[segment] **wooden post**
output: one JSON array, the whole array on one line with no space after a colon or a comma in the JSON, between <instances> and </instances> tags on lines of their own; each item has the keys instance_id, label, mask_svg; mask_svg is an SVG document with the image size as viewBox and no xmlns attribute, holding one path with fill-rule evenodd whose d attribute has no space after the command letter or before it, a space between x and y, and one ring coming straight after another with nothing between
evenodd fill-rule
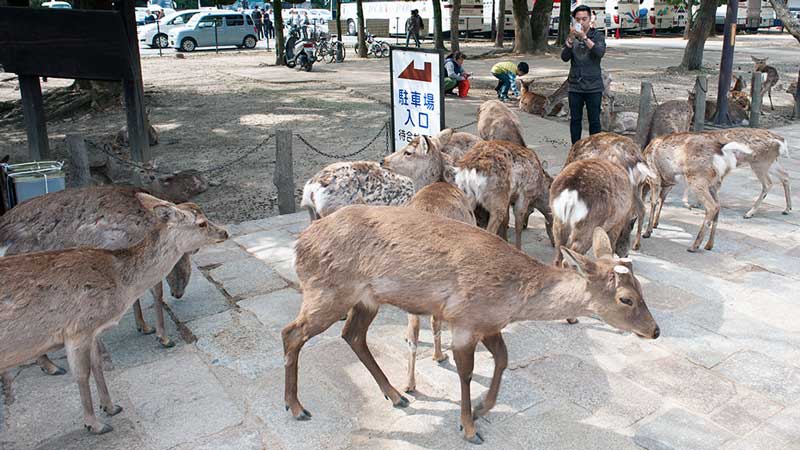
<instances>
[{"instance_id":1,"label":"wooden post","mask_svg":"<svg viewBox=\"0 0 800 450\"><path fill-rule=\"evenodd\" d=\"M22 100L23 115L28 141L29 153L29 157L31 161L42 160L46 160L50 158L48 138L43 104L41 87L38 76L28 75L18 75Z\"/></svg>"},{"instance_id":2,"label":"wooden post","mask_svg":"<svg viewBox=\"0 0 800 450\"><path fill-rule=\"evenodd\" d=\"M128 45L129 59L131 63L129 71L123 78L123 91L125 102L131 159L136 162L143 163L151 159L148 130L149 124L146 116L138 40L135 18L134 1L122 1L117 4L123 18L122 22Z\"/></svg>"},{"instance_id":3,"label":"wooden post","mask_svg":"<svg viewBox=\"0 0 800 450\"><path fill-rule=\"evenodd\" d=\"M724 26L724 35L717 96L717 109L714 121L715 125L730 125L728 93L729 93L732 76L732 71L735 43L738 9L738 3L733 2L729 2L727 8Z\"/></svg>"},{"instance_id":4,"label":"wooden post","mask_svg":"<svg viewBox=\"0 0 800 450\"><path fill-rule=\"evenodd\" d=\"M636 137L636 142L643 148L647 139L651 117L653 113L652 84L646 81L641 83L637 128Z\"/></svg>"},{"instance_id":5,"label":"wooden post","mask_svg":"<svg viewBox=\"0 0 800 450\"><path fill-rule=\"evenodd\" d=\"M71 134L66 137L67 144L69 149L71 166L73 178L73 187L79 187L87 186L92 184L87 150L85 141L83 136L78 134Z\"/></svg>"},{"instance_id":6,"label":"wooden post","mask_svg":"<svg viewBox=\"0 0 800 450\"><path fill-rule=\"evenodd\" d=\"M749 126L752 127L759 127L760 123L760 118L762 107L762 94L763 78L761 72L755 72L752 81L752 96L751 100Z\"/></svg>"},{"instance_id":7,"label":"wooden post","mask_svg":"<svg viewBox=\"0 0 800 450\"><path fill-rule=\"evenodd\" d=\"M291 130L278 130L276 133L276 162L273 182L278 190L278 201L279 215L295 213L295 203L294 194L295 188L293 174L292 139L293 135Z\"/></svg>"},{"instance_id":8,"label":"wooden post","mask_svg":"<svg viewBox=\"0 0 800 450\"><path fill-rule=\"evenodd\" d=\"M698 132L703 131L705 120L706 94L707 92L707 75L697 75L694 89L695 95L693 131Z\"/></svg>"},{"instance_id":9,"label":"wooden post","mask_svg":"<svg viewBox=\"0 0 800 450\"><path fill-rule=\"evenodd\" d=\"M800 70L798 70L798 75L795 92L793 93L794 97L795 104L793 116L793 120L800 120Z\"/></svg>"}]
</instances>

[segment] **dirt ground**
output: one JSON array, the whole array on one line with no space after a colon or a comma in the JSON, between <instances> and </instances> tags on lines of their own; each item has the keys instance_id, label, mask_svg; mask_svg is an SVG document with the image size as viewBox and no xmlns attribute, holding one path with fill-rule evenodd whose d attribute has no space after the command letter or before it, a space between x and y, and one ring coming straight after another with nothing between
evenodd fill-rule
<instances>
[{"instance_id":1,"label":"dirt ground","mask_svg":"<svg viewBox=\"0 0 800 450\"><path fill-rule=\"evenodd\" d=\"M147 105L151 122L160 133L160 143L151 149L160 172L220 167L207 173L212 187L194 198L212 219L224 223L234 223L277 214L277 194L272 182L275 155L274 140L260 144L279 127L291 129L323 152L335 155L350 154L363 147L378 134L378 139L360 153L346 159L380 159L387 151L386 137L380 130L389 118L387 60L354 61L351 55L345 64L328 66L320 63L310 75L283 68L267 67L265 62L274 60L273 54L235 51L217 55L211 52L196 54L186 58L142 58ZM693 87L695 74L669 72L666 67L677 64L680 59L646 60L649 52L633 48L610 48L603 64L613 77L618 110L638 110L639 83L645 79L654 83L658 102L673 98L685 98L687 89ZM83 133L91 142L108 143L126 122L122 105L101 111L93 111L71 119L48 123L53 159L67 160L66 133ZM776 66L784 79L773 92L775 111L768 110L761 121L764 127L779 126L790 122L792 98L786 91L787 81L797 78L797 62L777 61ZM319 154L295 137L293 143L295 182L299 198L303 183L318 170L336 159ZM567 68L553 55L526 58L533 64L536 90L547 93L557 88ZM10 154L12 162L23 161L27 152L25 133L19 124L0 124L0 155ZM0 100L19 99L18 85L12 74L0 73ZM471 97L490 99L495 95L492 89L471 90ZM735 70L750 71L749 55L737 59ZM476 54L489 45L483 42L466 45L466 52ZM69 80L50 80L43 85L45 90L68 85ZM716 92L716 74L709 63L709 92ZM472 65L490 65L496 60L472 60ZM557 71L543 70L552 65L559 67ZM537 75L536 67L543 67L542 76ZM119 154L125 156L128 149L120 148ZM92 159L103 158L102 154L94 153ZM765 41L765 48L776 45ZM563 123L567 118L552 118Z\"/></svg>"}]
</instances>

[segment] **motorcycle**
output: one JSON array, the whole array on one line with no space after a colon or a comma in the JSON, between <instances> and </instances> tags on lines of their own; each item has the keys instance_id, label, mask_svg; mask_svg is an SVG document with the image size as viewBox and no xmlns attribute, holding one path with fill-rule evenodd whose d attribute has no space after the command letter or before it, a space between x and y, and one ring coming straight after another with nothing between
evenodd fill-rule
<instances>
[{"instance_id":1,"label":"motorcycle","mask_svg":"<svg viewBox=\"0 0 800 450\"><path fill-rule=\"evenodd\" d=\"M285 50L284 60L287 67L292 68L297 67L303 70L310 72L314 63L316 60L314 44L313 42L301 39L299 28L295 26L290 29L289 34L284 46Z\"/></svg>"}]
</instances>

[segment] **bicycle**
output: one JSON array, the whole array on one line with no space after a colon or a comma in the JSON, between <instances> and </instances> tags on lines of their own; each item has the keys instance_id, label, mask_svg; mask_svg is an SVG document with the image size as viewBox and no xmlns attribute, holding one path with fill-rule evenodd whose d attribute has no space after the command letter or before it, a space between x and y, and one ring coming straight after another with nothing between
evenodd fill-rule
<instances>
[{"instance_id":1,"label":"bicycle","mask_svg":"<svg viewBox=\"0 0 800 450\"><path fill-rule=\"evenodd\" d=\"M366 42L368 50L367 55L372 54L376 57L380 58L389 56L390 48L389 44L385 41L380 40L376 40L374 35L370 33L366 33ZM356 53L358 50L358 45L356 42L355 47Z\"/></svg>"},{"instance_id":2,"label":"bicycle","mask_svg":"<svg viewBox=\"0 0 800 450\"><path fill-rule=\"evenodd\" d=\"M337 35L331 35L331 39L323 41L318 49L318 58L322 58L327 63L334 63L332 62L340 63L344 61L346 53L345 46L340 40L336 39Z\"/></svg>"}]
</instances>

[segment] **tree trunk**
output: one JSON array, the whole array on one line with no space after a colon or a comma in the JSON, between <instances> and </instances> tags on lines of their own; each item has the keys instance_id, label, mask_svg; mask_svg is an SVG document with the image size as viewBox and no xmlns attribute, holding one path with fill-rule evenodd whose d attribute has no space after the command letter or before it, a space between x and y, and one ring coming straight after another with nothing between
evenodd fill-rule
<instances>
[{"instance_id":1,"label":"tree trunk","mask_svg":"<svg viewBox=\"0 0 800 450\"><path fill-rule=\"evenodd\" d=\"M336 13L337 21L336 26L337 32L337 36L340 41L343 39L343 35L341 17L341 0L336 0Z\"/></svg>"},{"instance_id":2,"label":"tree trunk","mask_svg":"<svg viewBox=\"0 0 800 450\"><path fill-rule=\"evenodd\" d=\"M442 19L441 0L433 0L433 8L434 22L432 26L433 27L434 41L434 48L438 50L445 49L444 44L442 32Z\"/></svg>"},{"instance_id":3,"label":"tree trunk","mask_svg":"<svg viewBox=\"0 0 800 450\"><path fill-rule=\"evenodd\" d=\"M687 18L687 22L686 26L684 30L683 37L684 41L689 39L689 35L694 23L694 17L692 9L693 9L693 0L688 0L685 4L688 9Z\"/></svg>"},{"instance_id":4,"label":"tree trunk","mask_svg":"<svg viewBox=\"0 0 800 450\"><path fill-rule=\"evenodd\" d=\"M282 8L281 1L273 1L274 27L275 31L276 65L280 66L284 65L284 51L285 53L284 44L284 25L282 17Z\"/></svg>"},{"instance_id":5,"label":"tree trunk","mask_svg":"<svg viewBox=\"0 0 800 450\"><path fill-rule=\"evenodd\" d=\"M357 0L357 25L358 47L358 53L359 57L366 58L367 56L367 52L365 30L365 24L363 10L363 0Z\"/></svg>"},{"instance_id":6,"label":"tree trunk","mask_svg":"<svg viewBox=\"0 0 800 450\"><path fill-rule=\"evenodd\" d=\"M454 52L460 50L459 41L459 20L460 12L461 0L451 0L452 8L450 24L450 39L451 51Z\"/></svg>"},{"instance_id":7,"label":"tree trunk","mask_svg":"<svg viewBox=\"0 0 800 450\"><path fill-rule=\"evenodd\" d=\"M547 41L553 7L553 0L539 0L535 2L530 19L530 28L532 36L529 52L543 52L548 50L548 43ZM520 0L514 0L515 6ZM521 0L527 9L525 0ZM515 20L516 18L516 9L515 11Z\"/></svg>"},{"instance_id":8,"label":"tree trunk","mask_svg":"<svg viewBox=\"0 0 800 450\"><path fill-rule=\"evenodd\" d=\"M701 0L700 9L689 37L682 60L681 67L688 70L697 70L702 67L704 46L707 39L709 30L715 26L716 0Z\"/></svg>"},{"instance_id":9,"label":"tree trunk","mask_svg":"<svg viewBox=\"0 0 800 450\"><path fill-rule=\"evenodd\" d=\"M570 9L562 7L560 9L558 32L556 45L563 46L566 42L567 37L569 33L569 28L571 24L571 18Z\"/></svg>"},{"instance_id":10,"label":"tree trunk","mask_svg":"<svg viewBox=\"0 0 800 450\"><path fill-rule=\"evenodd\" d=\"M788 10L786 4L780 0L770 0L771 3L776 13L777 18L783 23L783 27L796 39L800 42L800 21L792 16Z\"/></svg>"},{"instance_id":11,"label":"tree trunk","mask_svg":"<svg viewBox=\"0 0 800 450\"><path fill-rule=\"evenodd\" d=\"M495 42L494 46L498 48L502 48L504 40L504 32L505 20L506 0L497 0L499 8L496 15L496 31Z\"/></svg>"}]
</instances>

